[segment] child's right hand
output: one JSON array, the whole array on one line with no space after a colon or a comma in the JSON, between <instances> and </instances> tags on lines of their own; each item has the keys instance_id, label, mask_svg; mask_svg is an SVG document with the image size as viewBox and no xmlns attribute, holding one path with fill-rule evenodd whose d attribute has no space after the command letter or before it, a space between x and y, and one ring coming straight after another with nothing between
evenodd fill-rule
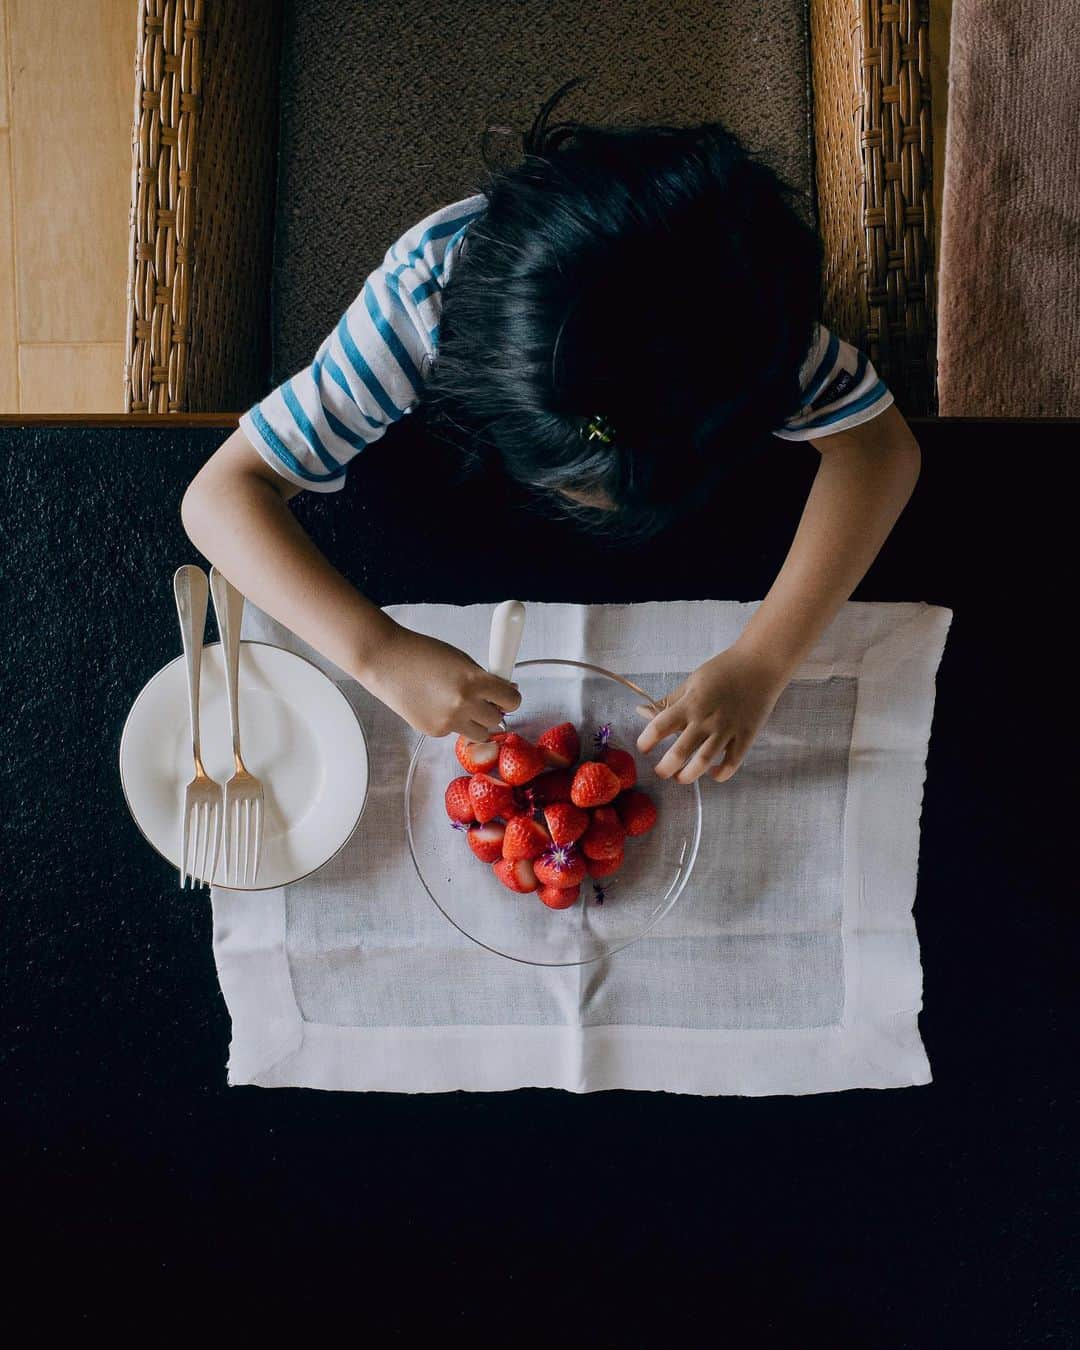
<instances>
[{"instance_id":1,"label":"child's right hand","mask_svg":"<svg viewBox=\"0 0 1080 1350\"><path fill-rule=\"evenodd\" d=\"M416 730L435 738L454 733L476 740L485 740L499 725L503 713L517 710L522 698L516 686L487 672L465 653L447 643L395 624L381 642L362 683Z\"/></svg>"}]
</instances>

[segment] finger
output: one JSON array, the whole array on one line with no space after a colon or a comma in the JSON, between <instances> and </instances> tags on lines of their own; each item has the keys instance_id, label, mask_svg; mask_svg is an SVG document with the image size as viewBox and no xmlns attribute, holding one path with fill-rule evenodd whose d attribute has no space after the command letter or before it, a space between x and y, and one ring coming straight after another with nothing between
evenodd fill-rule
<instances>
[{"instance_id":1,"label":"finger","mask_svg":"<svg viewBox=\"0 0 1080 1350\"><path fill-rule=\"evenodd\" d=\"M681 770L706 738L707 733L697 725L685 729L655 766L655 771L658 776L664 778L672 777Z\"/></svg>"},{"instance_id":2,"label":"finger","mask_svg":"<svg viewBox=\"0 0 1080 1350\"><path fill-rule=\"evenodd\" d=\"M635 711L641 716L647 719L655 717L661 710L661 705L639 704L635 706Z\"/></svg>"},{"instance_id":3,"label":"finger","mask_svg":"<svg viewBox=\"0 0 1080 1350\"><path fill-rule=\"evenodd\" d=\"M502 710L493 703L479 699L469 701L465 708L466 714L485 729L480 739L484 740L488 739L491 733L499 728L503 718Z\"/></svg>"},{"instance_id":4,"label":"finger","mask_svg":"<svg viewBox=\"0 0 1080 1350\"><path fill-rule=\"evenodd\" d=\"M664 738L678 730L684 725L683 716L676 708L665 708L657 714L638 736L636 743L638 750L643 753L648 753Z\"/></svg>"},{"instance_id":5,"label":"finger","mask_svg":"<svg viewBox=\"0 0 1080 1350\"><path fill-rule=\"evenodd\" d=\"M476 684L476 693L479 697L492 703L504 712L513 712L520 706L522 698L519 688L512 683L491 675Z\"/></svg>"},{"instance_id":6,"label":"finger","mask_svg":"<svg viewBox=\"0 0 1080 1350\"><path fill-rule=\"evenodd\" d=\"M687 761L683 768L675 774L675 781L686 784L694 782L708 769L721 750L724 739L718 734L712 734L699 746L697 750Z\"/></svg>"},{"instance_id":7,"label":"finger","mask_svg":"<svg viewBox=\"0 0 1080 1350\"><path fill-rule=\"evenodd\" d=\"M741 765L748 746L733 738L726 747L723 762L710 770L711 776L718 782L728 781L737 771Z\"/></svg>"},{"instance_id":8,"label":"finger","mask_svg":"<svg viewBox=\"0 0 1080 1350\"><path fill-rule=\"evenodd\" d=\"M468 717L455 729L471 741L485 742L489 737L489 728L470 717Z\"/></svg>"}]
</instances>

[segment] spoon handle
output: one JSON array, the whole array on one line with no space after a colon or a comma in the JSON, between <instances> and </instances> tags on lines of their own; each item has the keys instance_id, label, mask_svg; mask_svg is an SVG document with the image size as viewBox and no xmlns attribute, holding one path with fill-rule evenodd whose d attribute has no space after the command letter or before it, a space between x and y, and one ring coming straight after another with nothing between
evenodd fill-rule
<instances>
[{"instance_id":1,"label":"spoon handle","mask_svg":"<svg viewBox=\"0 0 1080 1350\"><path fill-rule=\"evenodd\" d=\"M507 600L498 605L493 613L490 632L488 668L491 673L507 681L511 679L522 637L526 609L521 601Z\"/></svg>"}]
</instances>

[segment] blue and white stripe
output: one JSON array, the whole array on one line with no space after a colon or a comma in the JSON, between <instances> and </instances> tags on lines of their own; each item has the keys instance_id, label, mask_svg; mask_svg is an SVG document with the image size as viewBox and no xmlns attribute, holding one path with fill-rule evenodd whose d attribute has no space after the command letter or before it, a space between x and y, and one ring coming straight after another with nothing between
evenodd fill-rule
<instances>
[{"instance_id":1,"label":"blue and white stripe","mask_svg":"<svg viewBox=\"0 0 1080 1350\"><path fill-rule=\"evenodd\" d=\"M443 291L469 226L487 208L484 194L476 194L436 210L415 224L392 245L308 367L291 377L242 416L239 424L256 449L278 474L298 486L320 493L341 490L349 461L419 403L422 392L421 364L436 352ZM801 411L772 433L784 439L806 440L845 430L879 415L894 399L864 354L818 324L815 339L798 375L803 394ZM824 404L817 402L846 371L843 393Z\"/></svg>"},{"instance_id":2,"label":"blue and white stripe","mask_svg":"<svg viewBox=\"0 0 1080 1350\"><path fill-rule=\"evenodd\" d=\"M484 194L476 194L436 210L414 225L392 245L330 335L322 343L311 365L286 381L242 416L240 427L273 469L287 480L314 492L340 491L350 459L384 434L388 426L414 409L422 393L421 366L425 356L433 356L437 347L442 288L450 279L454 258L469 226L487 207Z\"/></svg>"},{"instance_id":3,"label":"blue and white stripe","mask_svg":"<svg viewBox=\"0 0 1080 1350\"><path fill-rule=\"evenodd\" d=\"M773 431L773 435L790 440L817 439L858 425L880 415L895 399L864 353L818 324L815 339L799 373L799 381L802 395L800 412ZM845 371L850 378L842 395L826 403L815 402Z\"/></svg>"}]
</instances>

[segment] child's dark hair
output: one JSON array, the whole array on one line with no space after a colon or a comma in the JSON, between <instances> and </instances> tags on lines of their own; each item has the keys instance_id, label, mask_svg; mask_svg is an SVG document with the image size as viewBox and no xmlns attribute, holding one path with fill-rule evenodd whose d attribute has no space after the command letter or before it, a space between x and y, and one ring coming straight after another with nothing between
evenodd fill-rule
<instances>
[{"instance_id":1,"label":"child's dark hair","mask_svg":"<svg viewBox=\"0 0 1080 1350\"><path fill-rule=\"evenodd\" d=\"M572 80L546 101L522 141L525 159L514 167L493 170L484 151L486 210L470 224L444 294L438 344L419 407L432 427L453 428L471 467L496 467L542 496L546 509L625 538L647 537L705 498L725 470L799 409L798 370L809 348L819 311L822 261L820 238L797 211L795 190L718 121L683 127L645 125L605 127L569 122L547 125L552 108L579 80ZM582 509L559 495L561 489L604 497L616 510ZM608 438L588 432L598 414Z\"/></svg>"}]
</instances>

